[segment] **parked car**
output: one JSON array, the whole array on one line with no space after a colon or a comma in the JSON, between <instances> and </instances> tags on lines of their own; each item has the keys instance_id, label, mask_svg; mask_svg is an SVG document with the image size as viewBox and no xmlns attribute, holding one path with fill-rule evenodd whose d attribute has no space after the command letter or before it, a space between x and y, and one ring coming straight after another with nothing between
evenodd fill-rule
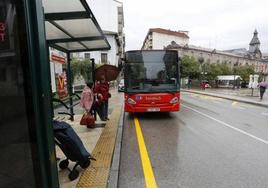
<instances>
[{"instance_id":1,"label":"parked car","mask_svg":"<svg viewBox=\"0 0 268 188\"><path fill-rule=\"evenodd\" d=\"M201 85L203 86L201 87L207 88L211 88L211 86L208 81L204 80L205 81L202 81Z\"/></svg>"},{"instance_id":2,"label":"parked car","mask_svg":"<svg viewBox=\"0 0 268 188\"><path fill-rule=\"evenodd\" d=\"M118 92L123 92L125 87L124 83L124 79L121 79L118 86Z\"/></svg>"}]
</instances>

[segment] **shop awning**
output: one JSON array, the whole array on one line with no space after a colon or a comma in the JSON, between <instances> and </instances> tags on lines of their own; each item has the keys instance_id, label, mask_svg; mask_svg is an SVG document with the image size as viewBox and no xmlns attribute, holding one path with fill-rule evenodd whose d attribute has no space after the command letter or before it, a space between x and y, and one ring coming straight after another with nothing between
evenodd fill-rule
<instances>
[{"instance_id":1,"label":"shop awning","mask_svg":"<svg viewBox=\"0 0 268 188\"><path fill-rule=\"evenodd\" d=\"M241 79L242 81L242 78L238 75L223 75L221 76L217 76L217 80L232 80Z\"/></svg>"},{"instance_id":2,"label":"shop awning","mask_svg":"<svg viewBox=\"0 0 268 188\"><path fill-rule=\"evenodd\" d=\"M48 45L61 51L68 52L95 51L102 50L109 50L110 46L99 25L88 5L86 1L87 0L43 0L43 2L45 17L46 39L47 39Z\"/></svg>"}]
</instances>

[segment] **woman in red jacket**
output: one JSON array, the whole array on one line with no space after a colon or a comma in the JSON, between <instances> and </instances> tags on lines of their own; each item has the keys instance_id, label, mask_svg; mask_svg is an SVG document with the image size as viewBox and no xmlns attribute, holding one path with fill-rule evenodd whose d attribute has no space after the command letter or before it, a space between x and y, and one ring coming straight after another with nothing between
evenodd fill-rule
<instances>
[{"instance_id":1,"label":"woman in red jacket","mask_svg":"<svg viewBox=\"0 0 268 188\"><path fill-rule=\"evenodd\" d=\"M108 115L108 107L109 91L109 84L106 80L104 75L102 75L99 83L98 81L97 84L96 83L94 91L97 95L100 94L101 94L103 98L103 100L101 104L102 113L103 115L102 120L109 120Z\"/></svg>"}]
</instances>

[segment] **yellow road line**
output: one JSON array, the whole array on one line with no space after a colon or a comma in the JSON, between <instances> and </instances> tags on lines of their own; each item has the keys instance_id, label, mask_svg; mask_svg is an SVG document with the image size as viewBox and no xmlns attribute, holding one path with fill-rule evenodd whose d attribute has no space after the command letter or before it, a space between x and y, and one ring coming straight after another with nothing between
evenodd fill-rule
<instances>
[{"instance_id":1,"label":"yellow road line","mask_svg":"<svg viewBox=\"0 0 268 188\"><path fill-rule=\"evenodd\" d=\"M140 155L142 163L143 171L145 179L146 187L149 188L157 188L157 186L152 168L151 164L146 147L141 129L139 121L137 117L134 117L134 121L135 125L137 138L139 147Z\"/></svg>"}]
</instances>

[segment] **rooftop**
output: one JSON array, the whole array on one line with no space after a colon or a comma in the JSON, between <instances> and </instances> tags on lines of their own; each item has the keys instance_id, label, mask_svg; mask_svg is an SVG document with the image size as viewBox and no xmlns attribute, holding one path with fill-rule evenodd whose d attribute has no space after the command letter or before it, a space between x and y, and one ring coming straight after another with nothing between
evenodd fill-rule
<instances>
[{"instance_id":1,"label":"rooftop","mask_svg":"<svg viewBox=\"0 0 268 188\"><path fill-rule=\"evenodd\" d=\"M161 28L152 28L148 31L150 32L148 33L153 32L164 34L171 35L184 38L189 38L189 36L184 32L175 31L163 29Z\"/></svg>"}]
</instances>

